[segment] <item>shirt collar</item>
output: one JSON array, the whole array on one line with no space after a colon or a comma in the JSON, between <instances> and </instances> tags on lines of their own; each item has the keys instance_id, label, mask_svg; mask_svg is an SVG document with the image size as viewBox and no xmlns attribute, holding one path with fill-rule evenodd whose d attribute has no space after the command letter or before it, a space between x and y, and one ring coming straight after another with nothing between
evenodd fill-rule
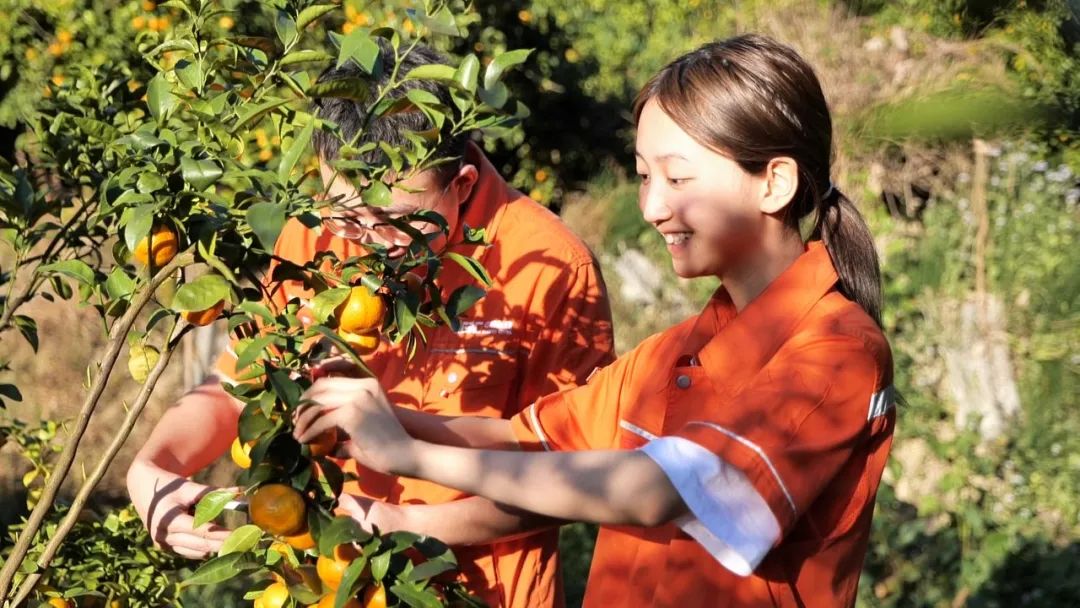
<instances>
[{"instance_id":1,"label":"shirt collar","mask_svg":"<svg viewBox=\"0 0 1080 608\"><path fill-rule=\"evenodd\" d=\"M481 228L485 229L485 241L489 244L494 243L497 232L509 204L526 197L506 182L478 146L472 142L468 142L464 158L465 162L477 166L478 178L469 197L464 203L459 223L449 238L449 242L454 244L449 250L475 259L483 264L492 247L488 245L471 245L463 243L465 226L474 229ZM440 280L447 294L462 285L476 282L457 264L447 259Z\"/></svg>"},{"instance_id":2,"label":"shirt collar","mask_svg":"<svg viewBox=\"0 0 1080 608\"><path fill-rule=\"evenodd\" d=\"M697 355L717 391L734 394L761 369L791 335L797 325L817 302L834 288L838 278L828 252L821 241L807 243L806 250L757 297L738 313L726 289L721 286L710 300L697 323L690 343L700 350Z\"/></svg>"}]
</instances>

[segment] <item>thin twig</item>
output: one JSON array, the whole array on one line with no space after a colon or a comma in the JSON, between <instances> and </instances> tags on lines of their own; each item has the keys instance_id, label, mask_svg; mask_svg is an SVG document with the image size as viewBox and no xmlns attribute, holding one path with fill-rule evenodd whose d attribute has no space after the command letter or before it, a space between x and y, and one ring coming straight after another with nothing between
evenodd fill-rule
<instances>
[{"instance_id":1,"label":"thin twig","mask_svg":"<svg viewBox=\"0 0 1080 608\"><path fill-rule=\"evenodd\" d=\"M104 477L108 469L129 436L149 400L158 381L165 369L180 340L194 326L185 323L179 331L175 332L176 327L169 333L176 333L175 337L167 341L158 361L148 376L133 405L128 411L122 424L106 451L103 457L80 488L68 512L36 562L38 568L23 581L12 604L18 606L29 596L56 554L65 538L77 522L78 517L88 501L92 492Z\"/></svg>"},{"instance_id":2,"label":"thin twig","mask_svg":"<svg viewBox=\"0 0 1080 608\"><path fill-rule=\"evenodd\" d=\"M80 410L73 433L61 454L53 475L38 501L0 573L0 600L6 600L15 574L27 553L73 464L79 443L87 428L91 417L101 397L127 336L138 315L150 300L156 288L178 268L193 261L193 255L189 249L179 255L166 265L144 286L120 321L114 327L114 334L110 336L106 351L101 361L99 373Z\"/></svg>"}]
</instances>

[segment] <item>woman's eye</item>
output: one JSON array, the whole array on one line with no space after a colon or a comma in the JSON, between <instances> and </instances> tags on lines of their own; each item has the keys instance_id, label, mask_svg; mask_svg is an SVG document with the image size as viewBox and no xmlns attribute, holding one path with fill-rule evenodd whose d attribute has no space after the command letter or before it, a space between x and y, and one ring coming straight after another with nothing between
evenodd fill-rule
<instances>
[{"instance_id":1,"label":"woman's eye","mask_svg":"<svg viewBox=\"0 0 1080 608\"><path fill-rule=\"evenodd\" d=\"M668 178L668 182L672 185L677 186L682 185L690 181L693 178Z\"/></svg>"},{"instance_id":2,"label":"woman's eye","mask_svg":"<svg viewBox=\"0 0 1080 608\"><path fill-rule=\"evenodd\" d=\"M642 173L638 173L638 176L641 182L646 183L648 183L649 179L649 175L647 174Z\"/></svg>"}]
</instances>

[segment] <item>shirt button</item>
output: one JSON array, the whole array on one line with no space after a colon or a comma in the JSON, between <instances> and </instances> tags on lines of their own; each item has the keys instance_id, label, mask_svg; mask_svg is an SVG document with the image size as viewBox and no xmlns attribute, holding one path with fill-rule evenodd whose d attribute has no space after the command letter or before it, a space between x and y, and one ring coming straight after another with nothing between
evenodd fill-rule
<instances>
[{"instance_id":1,"label":"shirt button","mask_svg":"<svg viewBox=\"0 0 1080 608\"><path fill-rule=\"evenodd\" d=\"M458 379L458 375L454 372L450 372L447 377L447 381L452 384L456 382Z\"/></svg>"},{"instance_id":2,"label":"shirt button","mask_svg":"<svg viewBox=\"0 0 1080 608\"><path fill-rule=\"evenodd\" d=\"M684 389L688 389L691 385L691 378L686 375L679 375L676 379L676 384L679 388Z\"/></svg>"}]
</instances>

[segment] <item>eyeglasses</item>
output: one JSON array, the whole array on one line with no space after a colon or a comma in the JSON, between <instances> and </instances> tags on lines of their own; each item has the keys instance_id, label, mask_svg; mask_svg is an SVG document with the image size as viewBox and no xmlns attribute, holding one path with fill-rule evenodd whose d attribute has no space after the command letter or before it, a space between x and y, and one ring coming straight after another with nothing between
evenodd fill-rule
<instances>
[{"instance_id":1,"label":"eyeglasses","mask_svg":"<svg viewBox=\"0 0 1080 608\"><path fill-rule=\"evenodd\" d=\"M405 234L402 223L422 233L426 227L438 226L438 222L433 221L429 218L416 217L428 210L421 208L405 213L392 213L382 214L378 208L362 207L384 216L385 219L372 221L343 211L339 209L332 210L331 214L323 218L323 223L331 233L341 238L352 239L358 239L373 232L377 233L384 232L380 236L386 238L388 232L393 234L396 238L390 239L399 244ZM438 197L446 196L449 184L438 193Z\"/></svg>"}]
</instances>

